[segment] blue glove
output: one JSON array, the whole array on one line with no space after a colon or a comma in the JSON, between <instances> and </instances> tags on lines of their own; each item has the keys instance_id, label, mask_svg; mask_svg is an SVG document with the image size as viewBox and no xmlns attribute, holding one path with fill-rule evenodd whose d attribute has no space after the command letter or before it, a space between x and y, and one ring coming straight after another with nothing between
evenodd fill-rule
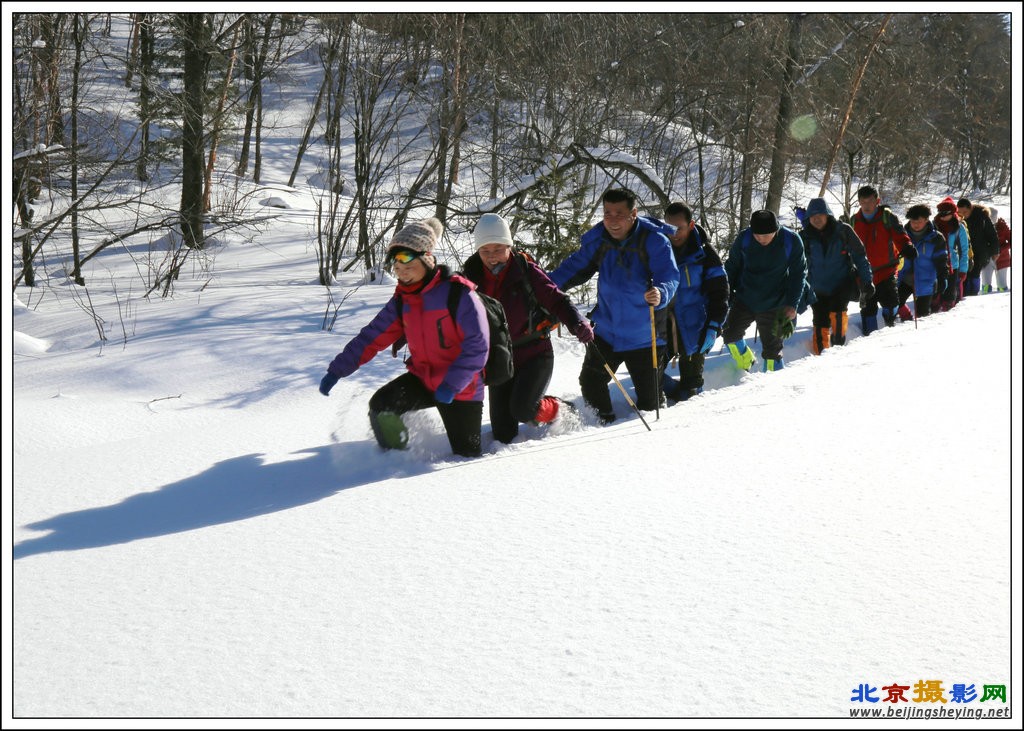
<instances>
[{"instance_id":1,"label":"blue glove","mask_svg":"<svg viewBox=\"0 0 1024 731\"><path fill-rule=\"evenodd\" d=\"M319 392L325 396L329 396L330 391L339 380L339 377L330 372L328 372L322 379L319 386Z\"/></svg>"},{"instance_id":2,"label":"blue glove","mask_svg":"<svg viewBox=\"0 0 1024 731\"><path fill-rule=\"evenodd\" d=\"M707 325L704 341L699 352L702 354L707 354L713 346L715 341L720 334L721 326L719 323L711 321Z\"/></svg>"},{"instance_id":3,"label":"blue glove","mask_svg":"<svg viewBox=\"0 0 1024 731\"><path fill-rule=\"evenodd\" d=\"M435 400L440 403L447 404L452 403L456 392L451 387L444 383L439 385L434 394Z\"/></svg>"}]
</instances>

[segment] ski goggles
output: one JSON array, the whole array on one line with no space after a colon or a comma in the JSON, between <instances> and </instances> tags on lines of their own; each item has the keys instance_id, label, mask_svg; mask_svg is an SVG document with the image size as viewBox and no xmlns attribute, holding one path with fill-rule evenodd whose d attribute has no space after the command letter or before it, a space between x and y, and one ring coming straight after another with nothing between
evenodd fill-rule
<instances>
[{"instance_id":1,"label":"ski goggles","mask_svg":"<svg viewBox=\"0 0 1024 731\"><path fill-rule=\"evenodd\" d=\"M422 256L424 252L418 252L410 250L399 250L389 255L389 260L392 262L397 262L403 264L408 264Z\"/></svg>"}]
</instances>

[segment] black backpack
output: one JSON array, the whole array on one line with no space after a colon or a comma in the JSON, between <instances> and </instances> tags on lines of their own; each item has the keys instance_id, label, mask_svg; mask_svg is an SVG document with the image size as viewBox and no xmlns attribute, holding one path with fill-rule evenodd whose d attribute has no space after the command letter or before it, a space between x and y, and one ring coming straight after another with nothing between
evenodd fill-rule
<instances>
[{"instance_id":1,"label":"black backpack","mask_svg":"<svg viewBox=\"0 0 1024 731\"><path fill-rule=\"evenodd\" d=\"M487 359L483 372L485 384L489 386L501 385L511 380L514 374L511 334L508 325L506 315L501 302L477 289L476 294L482 302L487 315L490 337L490 345ZM451 319L455 321L459 301L464 291L468 292L470 288L453 278L450 283L447 305Z\"/></svg>"}]
</instances>

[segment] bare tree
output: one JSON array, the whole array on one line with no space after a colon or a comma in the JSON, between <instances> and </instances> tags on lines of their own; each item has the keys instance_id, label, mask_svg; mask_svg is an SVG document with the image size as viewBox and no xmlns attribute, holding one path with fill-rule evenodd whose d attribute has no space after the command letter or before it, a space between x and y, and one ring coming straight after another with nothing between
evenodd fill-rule
<instances>
[{"instance_id":1,"label":"bare tree","mask_svg":"<svg viewBox=\"0 0 1024 731\"><path fill-rule=\"evenodd\" d=\"M182 13L177 16L178 40L183 49L184 75L181 107L182 115L182 163L181 230L183 239L188 247L202 249L205 242L203 228L203 190L205 145L204 144L207 76L209 68L210 40L210 21L205 13Z\"/></svg>"}]
</instances>

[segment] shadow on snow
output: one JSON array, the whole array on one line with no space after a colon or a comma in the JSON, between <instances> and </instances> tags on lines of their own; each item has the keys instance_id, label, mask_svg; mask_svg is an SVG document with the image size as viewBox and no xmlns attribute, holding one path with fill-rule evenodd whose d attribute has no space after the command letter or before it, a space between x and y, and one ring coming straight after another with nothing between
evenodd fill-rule
<instances>
[{"instance_id":1,"label":"shadow on snow","mask_svg":"<svg viewBox=\"0 0 1024 731\"><path fill-rule=\"evenodd\" d=\"M287 461L267 462L262 455L250 454L221 461L204 472L167 485L154 491L134 495L119 503L66 513L27 525L29 529L50 532L44 536L23 540L13 547L14 559L45 553L104 547L223 524L277 512L321 500L347 489L388 479L412 476L432 471L435 466L412 455L405 459L388 457L372 442L362 441L322 446L290 455Z\"/></svg>"}]
</instances>

